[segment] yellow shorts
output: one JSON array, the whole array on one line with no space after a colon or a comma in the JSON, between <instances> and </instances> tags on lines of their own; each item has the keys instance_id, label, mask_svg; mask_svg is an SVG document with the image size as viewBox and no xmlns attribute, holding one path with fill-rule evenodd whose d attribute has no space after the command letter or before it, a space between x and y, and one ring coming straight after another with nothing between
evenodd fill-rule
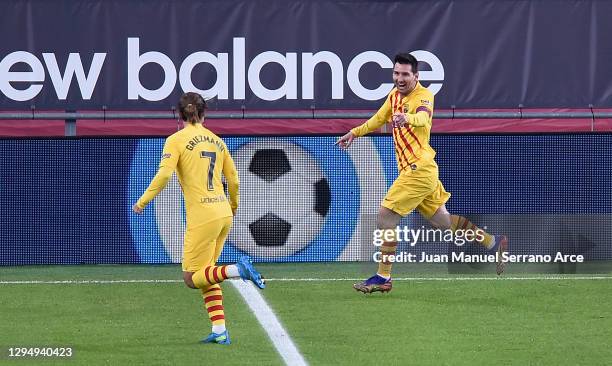
<instances>
[{"instance_id":1,"label":"yellow shorts","mask_svg":"<svg viewBox=\"0 0 612 366\"><path fill-rule=\"evenodd\" d=\"M220 255L232 224L232 217L224 217L187 230L185 231L182 265L183 271L191 272L195 272L209 265L214 265L218 259Z\"/></svg>"},{"instance_id":2,"label":"yellow shorts","mask_svg":"<svg viewBox=\"0 0 612 366\"><path fill-rule=\"evenodd\" d=\"M427 164L422 167L417 164L413 165L416 169L406 171L402 172L394 182L388 191L381 205L403 216L407 215L416 208L426 219L430 219L441 206L447 202L451 194L447 192L438 178L438 168L434 161L433 164Z\"/></svg>"}]
</instances>

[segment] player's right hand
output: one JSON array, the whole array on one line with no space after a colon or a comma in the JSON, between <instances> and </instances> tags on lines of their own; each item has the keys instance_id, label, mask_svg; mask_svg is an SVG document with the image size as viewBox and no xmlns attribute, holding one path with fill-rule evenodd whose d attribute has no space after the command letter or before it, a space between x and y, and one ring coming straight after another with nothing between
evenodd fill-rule
<instances>
[{"instance_id":1,"label":"player's right hand","mask_svg":"<svg viewBox=\"0 0 612 366\"><path fill-rule=\"evenodd\" d=\"M143 213L143 209L141 208L136 204L134 204L132 208L133 212L140 215Z\"/></svg>"},{"instance_id":2,"label":"player's right hand","mask_svg":"<svg viewBox=\"0 0 612 366\"><path fill-rule=\"evenodd\" d=\"M355 138L355 135L351 132L349 130L349 132L338 139L335 144L340 146L339 147L344 150L348 148L352 143Z\"/></svg>"}]
</instances>

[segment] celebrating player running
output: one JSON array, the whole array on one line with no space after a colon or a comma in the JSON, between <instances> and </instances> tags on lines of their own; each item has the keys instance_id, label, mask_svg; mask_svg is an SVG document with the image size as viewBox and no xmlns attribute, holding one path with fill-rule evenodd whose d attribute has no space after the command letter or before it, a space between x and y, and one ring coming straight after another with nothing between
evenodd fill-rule
<instances>
[{"instance_id":1,"label":"celebrating player running","mask_svg":"<svg viewBox=\"0 0 612 366\"><path fill-rule=\"evenodd\" d=\"M148 203L165 187L175 169L184 195L186 219L182 266L184 282L188 287L201 290L207 312L212 323L212 333L202 341L206 343L230 344L229 334L225 327L225 321L222 292L219 284L228 278L240 277L244 280L250 280L260 288L266 287L260 275L256 270L248 257L242 257L235 265L215 266L220 255L232 224L232 218L238 206L239 196L239 180L234 162L224 142L203 125L206 104L201 95L189 91L181 97L178 106L179 114L184 123L184 128L170 136L166 141L157 173L144 193L133 207L134 212L140 214ZM229 193L229 203L225 194L221 177L223 173L226 179Z\"/></svg>"},{"instance_id":2,"label":"celebrating player running","mask_svg":"<svg viewBox=\"0 0 612 366\"><path fill-rule=\"evenodd\" d=\"M449 229L453 231L469 229L476 231L477 227L464 217L452 215L447 211L445 204L450 196L438 178L438 167L434 159L436 153L429 144L434 104L433 94L418 82L418 62L415 57L407 53L400 53L394 59L393 79L395 87L390 92L381 108L367 121L341 137L337 142L343 150L348 148L356 137L363 136L376 130L386 123L391 122L393 129L393 138L399 175L388 191L381 205L377 218L377 227L384 230L396 228L401 218L416 209L436 228ZM396 253L397 239L383 243L381 247L382 257L377 274L360 283L354 284L355 289L364 293L391 291L392 286L391 275L392 262L384 259ZM497 275L501 274L505 268L501 253L507 251L507 238L503 236L493 236L483 231L482 241L477 242L492 252L498 252Z\"/></svg>"}]
</instances>

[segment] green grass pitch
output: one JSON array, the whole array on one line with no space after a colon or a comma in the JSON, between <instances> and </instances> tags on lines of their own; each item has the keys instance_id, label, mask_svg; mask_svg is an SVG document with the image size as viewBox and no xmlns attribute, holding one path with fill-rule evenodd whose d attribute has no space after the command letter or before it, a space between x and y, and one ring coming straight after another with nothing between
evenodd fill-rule
<instances>
[{"instance_id":1,"label":"green grass pitch","mask_svg":"<svg viewBox=\"0 0 612 366\"><path fill-rule=\"evenodd\" d=\"M456 276L464 279L473 275L447 275L450 280L429 280L442 275L426 271L398 275L420 279L394 281L393 291L388 294L363 295L354 291L349 280L305 281L286 281L277 279L331 279L362 278L374 270L370 265L333 263L329 264L269 264L257 266L269 280L263 294L308 363L314 365L609 365L612 359L612 279L551 280L532 276L525 280L452 280ZM180 267L174 265L160 266L50 266L0 267L0 307L0 364L15 365L38 364L205 365L283 365L282 360L265 333L236 290L229 284L223 284L227 322L232 339L231 346L207 345L197 343L210 330L199 291L187 289L181 282L151 283L97 283L29 284L24 281L85 280L181 280ZM75 355L71 360L49 359L8 359L8 347L72 346ZM496 277L481 274L476 277Z\"/></svg>"}]
</instances>

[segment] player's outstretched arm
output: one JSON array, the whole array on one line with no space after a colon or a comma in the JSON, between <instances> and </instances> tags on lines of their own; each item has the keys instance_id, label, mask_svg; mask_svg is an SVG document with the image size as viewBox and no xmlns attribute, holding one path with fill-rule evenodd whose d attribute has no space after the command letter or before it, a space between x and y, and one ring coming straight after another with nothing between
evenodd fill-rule
<instances>
[{"instance_id":1,"label":"player's outstretched arm","mask_svg":"<svg viewBox=\"0 0 612 366\"><path fill-rule=\"evenodd\" d=\"M174 171L175 170L169 167L163 166L159 168L157 173L153 179L144 193L132 207L133 211L137 214L142 214L142 212L148 203L154 199L161 190L166 186Z\"/></svg>"},{"instance_id":2,"label":"player's outstretched arm","mask_svg":"<svg viewBox=\"0 0 612 366\"><path fill-rule=\"evenodd\" d=\"M132 207L133 212L137 214L141 214L147 204L156 197L156 196L166 186L172 175L178 163L180 153L178 148L179 144L174 135L168 138L165 142L158 171L146 190L138 200Z\"/></svg>"},{"instance_id":3,"label":"player's outstretched arm","mask_svg":"<svg viewBox=\"0 0 612 366\"><path fill-rule=\"evenodd\" d=\"M339 139L337 143L339 144L341 148L345 149L349 147L355 137L359 137L364 136L379 129L380 128L389 121L392 115L391 110L391 105L388 96L383 105L379 109L372 117L362 124L354 128L348 133ZM347 142L348 140L348 144L340 144L342 142Z\"/></svg>"}]
</instances>

